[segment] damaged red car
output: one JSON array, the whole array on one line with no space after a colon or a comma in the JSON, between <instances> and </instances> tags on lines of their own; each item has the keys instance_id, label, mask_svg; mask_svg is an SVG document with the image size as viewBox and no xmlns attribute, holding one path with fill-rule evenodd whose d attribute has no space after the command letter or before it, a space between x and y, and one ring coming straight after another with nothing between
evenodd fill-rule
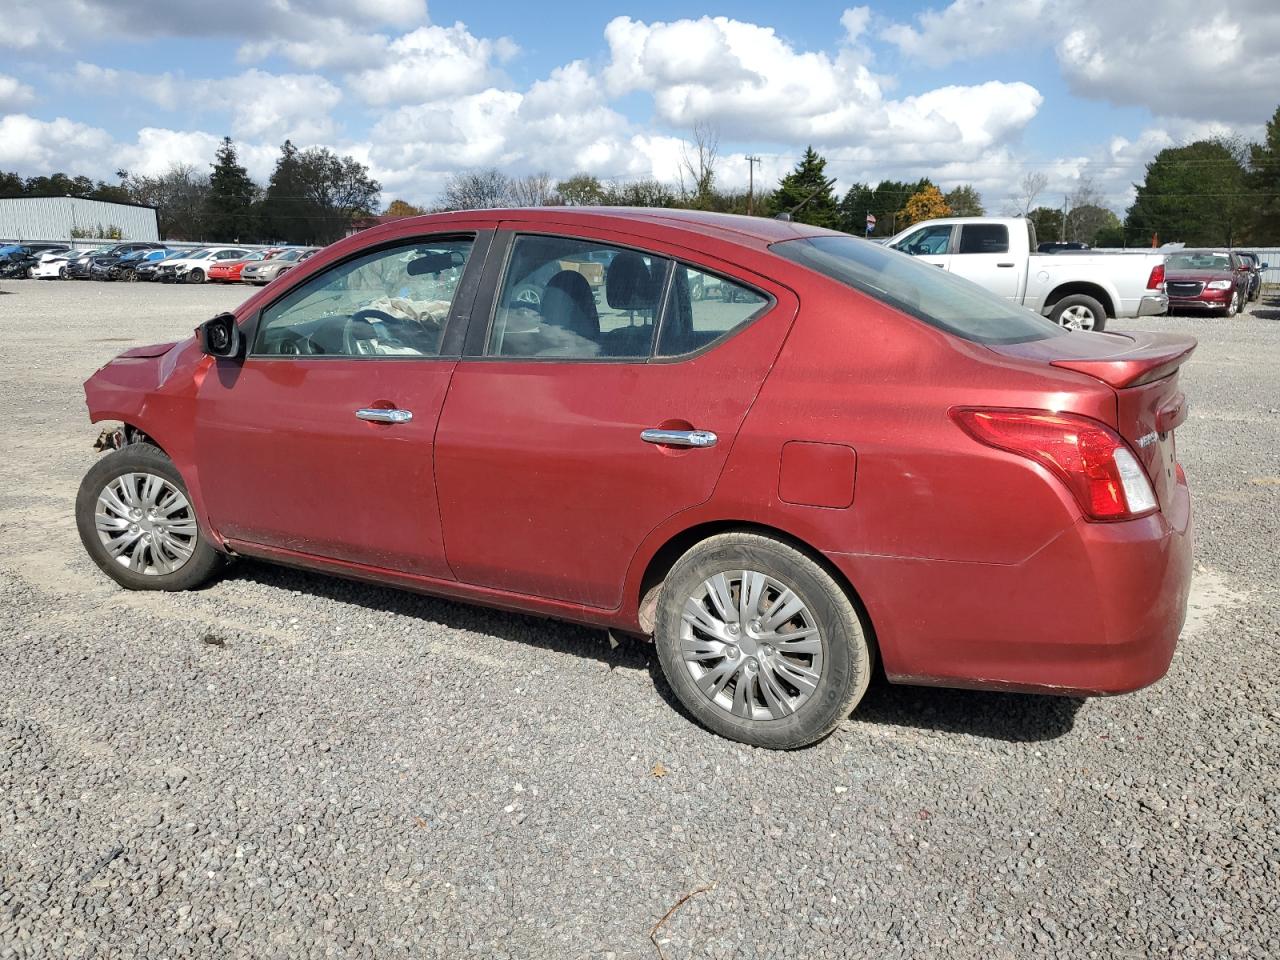
<instances>
[{"instance_id":1,"label":"damaged red car","mask_svg":"<svg viewBox=\"0 0 1280 960\"><path fill-rule=\"evenodd\" d=\"M878 660L890 682L1080 694L1122 693L1153 683L1167 671L1185 615L1192 556L1190 496L1174 441L1187 409L1178 370L1196 344L1182 335L1069 332L968 282L862 239L790 222L683 211L546 209L455 213L400 220L339 241L185 341L128 350L85 383L91 419L113 422L111 450L88 469L75 507L82 541L99 567L127 589L196 588L241 555L651 637L672 690L694 719L724 736L774 749L798 747L825 736L858 705Z\"/></svg>"}]
</instances>

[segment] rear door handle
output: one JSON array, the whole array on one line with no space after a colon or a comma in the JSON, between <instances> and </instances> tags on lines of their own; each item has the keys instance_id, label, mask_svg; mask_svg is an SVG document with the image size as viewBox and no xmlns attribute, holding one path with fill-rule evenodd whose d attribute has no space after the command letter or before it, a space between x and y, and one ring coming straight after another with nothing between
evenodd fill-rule
<instances>
[{"instance_id":1,"label":"rear door handle","mask_svg":"<svg viewBox=\"0 0 1280 960\"><path fill-rule=\"evenodd\" d=\"M653 428L642 430L641 439L646 442L659 445L700 448L707 448L715 446L718 441L718 437L714 432L702 430L672 430Z\"/></svg>"},{"instance_id":2,"label":"rear door handle","mask_svg":"<svg viewBox=\"0 0 1280 960\"><path fill-rule=\"evenodd\" d=\"M396 424L406 423L412 420L413 416L412 412L408 410L395 408L363 408L355 411L356 417L362 420L379 423Z\"/></svg>"}]
</instances>

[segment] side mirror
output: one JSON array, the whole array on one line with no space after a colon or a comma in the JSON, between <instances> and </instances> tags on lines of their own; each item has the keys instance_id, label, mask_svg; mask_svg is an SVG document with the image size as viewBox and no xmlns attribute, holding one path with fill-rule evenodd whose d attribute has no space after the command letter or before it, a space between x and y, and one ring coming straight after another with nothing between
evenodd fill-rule
<instances>
[{"instance_id":1,"label":"side mirror","mask_svg":"<svg viewBox=\"0 0 1280 960\"><path fill-rule=\"evenodd\" d=\"M233 314L226 312L214 317L198 326L197 331L203 353L219 358L239 359L243 353L244 341Z\"/></svg>"}]
</instances>

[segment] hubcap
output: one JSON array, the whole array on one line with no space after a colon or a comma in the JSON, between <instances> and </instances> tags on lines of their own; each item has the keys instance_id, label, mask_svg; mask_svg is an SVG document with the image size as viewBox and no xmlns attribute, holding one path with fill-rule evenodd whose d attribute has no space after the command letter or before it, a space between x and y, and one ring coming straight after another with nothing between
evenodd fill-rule
<instances>
[{"instance_id":1,"label":"hubcap","mask_svg":"<svg viewBox=\"0 0 1280 960\"><path fill-rule=\"evenodd\" d=\"M127 473L112 479L103 489L98 498L95 513L95 526L101 542L112 558L132 572L149 575L161 575L175 572L191 559L199 532L193 511L185 495L165 478L149 473Z\"/></svg>"},{"instance_id":2,"label":"hubcap","mask_svg":"<svg viewBox=\"0 0 1280 960\"><path fill-rule=\"evenodd\" d=\"M1090 331L1094 329L1096 320L1095 316L1089 308L1082 306L1072 306L1064 310L1060 318L1060 324L1068 329Z\"/></svg>"},{"instance_id":3,"label":"hubcap","mask_svg":"<svg viewBox=\"0 0 1280 960\"><path fill-rule=\"evenodd\" d=\"M822 638L815 618L796 594L782 582L756 571L737 571L718 574L703 582L687 601L681 624L680 648L684 663L696 685L713 704L736 717L754 720L780 719L793 714L813 695L822 676L824 659Z\"/></svg>"}]
</instances>

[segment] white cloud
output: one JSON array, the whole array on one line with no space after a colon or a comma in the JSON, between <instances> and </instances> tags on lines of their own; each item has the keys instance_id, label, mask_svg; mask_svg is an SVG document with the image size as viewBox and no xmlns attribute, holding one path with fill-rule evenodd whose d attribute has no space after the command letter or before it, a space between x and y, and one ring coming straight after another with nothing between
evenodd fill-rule
<instances>
[{"instance_id":1,"label":"white cloud","mask_svg":"<svg viewBox=\"0 0 1280 960\"><path fill-rule=\"evenodd\" d=\"M36 99L34 89L30 86L9 75L0 74L0 111L8 111L27 106Z\"/></svg>"},{"instance_id":2,"label":"white cloud","mask_svg":"<svg viewBox=\"0 0 1280 960\"><path fill-rule=\"evenodd\" d=\"M349 80L353 90L371 104L387 104L431 101L477 92L493 82L496 78L494 63L510 59L519 48L508 38L493 40L475 37L462 23L455 23L451 28L432 25L421 27L390 42L381 65L360 72Z\"/></svg>"},{"instance_id":3,"label":"white cloud","mask_svg":"<svg viewBox=\"0 0 1280 960\"><path fill-rule=\"evenodd\" d=\"M1073 93L1118 105L1145 107L1157 116L1256 124L1274 108L1280 77L1280 7L1247 0L1217 0L1207 7L1201 0L1165 0L1157 5L1097 0L953 0L950 5L920 13L913 24L894 23L882 30L882 36L909 57L932 66L1008 51L1052 48L1058 64Z\"/></svg>"},{"instance_id":4,"label":"white cloud","mask_svg":"<svg viewBox=\"0 0 1280 960\"><path fill-rule=\"evenodd\" d=\"M43 173L58 171L75 172L101 170L101 157L112 150L112 138L104 130L64 118L46 122L24 114L11 114L0 118L0 168Z\"/></svg>"}]
</instances>

